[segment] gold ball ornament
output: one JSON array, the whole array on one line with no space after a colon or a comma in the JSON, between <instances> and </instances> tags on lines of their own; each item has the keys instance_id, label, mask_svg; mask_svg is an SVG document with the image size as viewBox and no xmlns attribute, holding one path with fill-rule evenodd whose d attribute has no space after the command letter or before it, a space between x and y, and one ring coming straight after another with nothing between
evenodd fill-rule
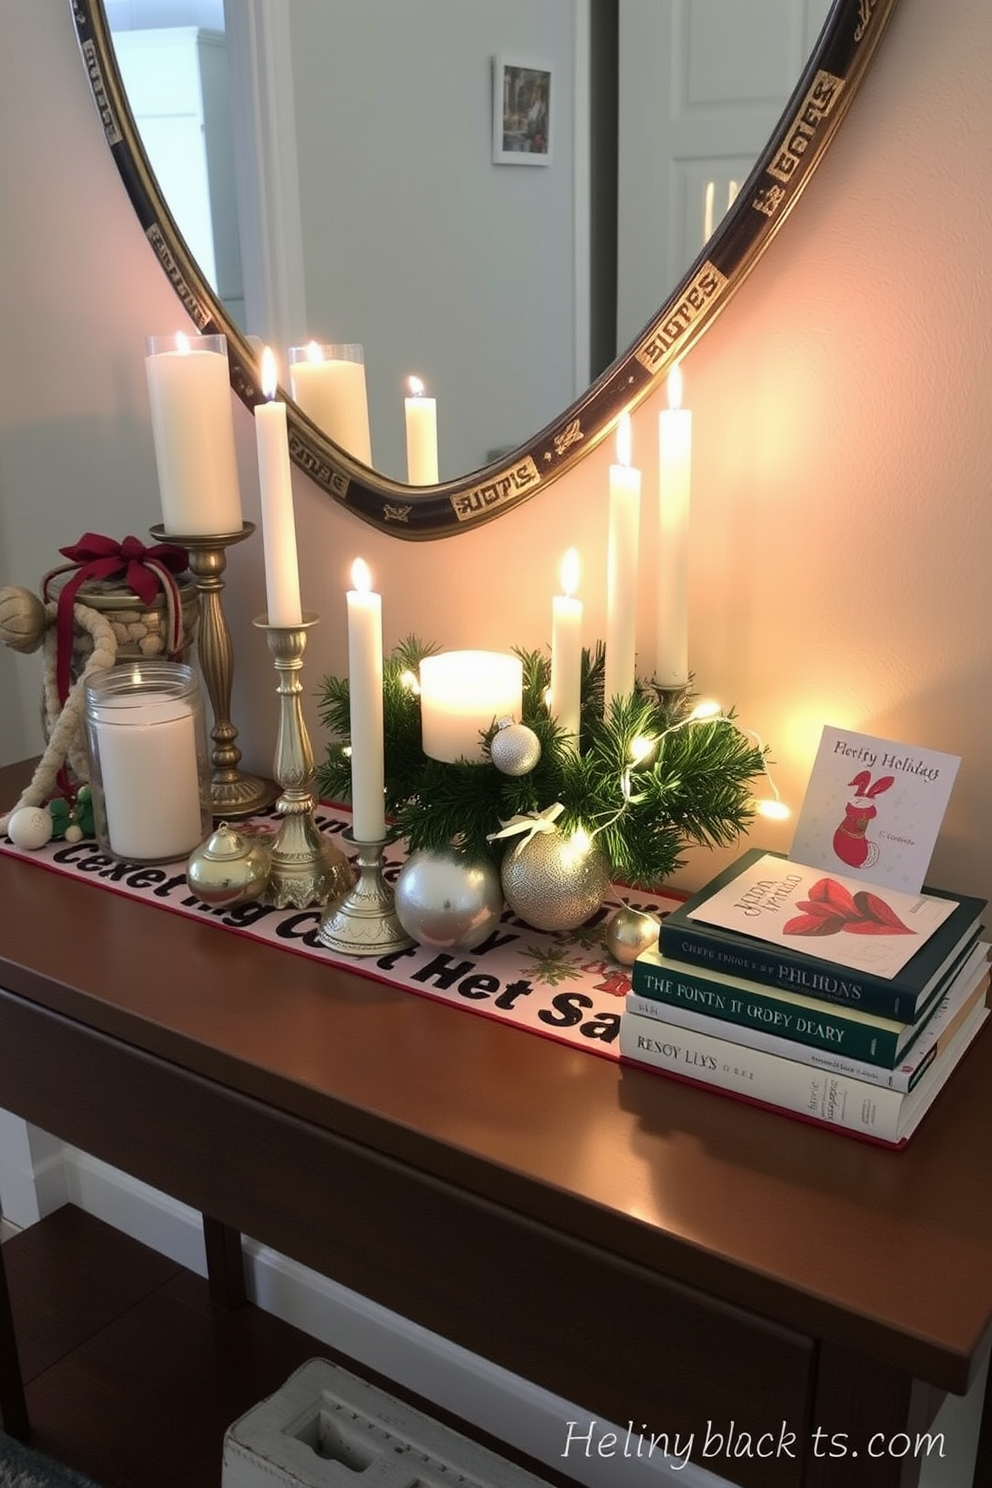
<instances>
[{"instance_id":1,"label":"gold ball ornament","mask_svg":"<svg viewBox=\"0 0 992 1488\"><path fill-rule=\"evenodd\" d=\"M33 652L41 646L48 626L48 619L44 605L37 595L22 586L6 586L0 589L0 641L16 651L26 654Z\"/></svg>"},{"instance_id":2,"label":"gold ball ornament","mask_svg":"<svg viewBox=\"0 0 992 1488\"><path fill-rule=\"evenodd\" d=\"M617 911L611 918L607 927L606 941L608 949L613 958L623 965L631 965L642 952L657 945L661 923L660 919L650 912L637 910L627 906Z\"/></svg>"},{"instance_id":3,"label":"gold ball ornament","mask_svg":"<svg viewBox=\"0 0 992 1488\"><path fill-rule=\"evenodd\" d=\"M551 931L566 931L578 928L596 912L610 887L609 867L606 857L588 834L580 830L567 833L555 828L549 831L538 831L512 848L503 860L501 878L506 901L518 916L536 929Z\"/></svg>"},{"instance_id":4,"label":"gold ball ornament","mask_svg":"<svg viewBox=\"0 0 992 1488\"><path fill-rule=\"evenodd\" d=\"M204 902L213 906L228 908L258 899L266 888L270 872L270 856L268 848L263 841L239 832L224 821L190 856L187 863L187 885Z\"/></svg>"}]
</instances>

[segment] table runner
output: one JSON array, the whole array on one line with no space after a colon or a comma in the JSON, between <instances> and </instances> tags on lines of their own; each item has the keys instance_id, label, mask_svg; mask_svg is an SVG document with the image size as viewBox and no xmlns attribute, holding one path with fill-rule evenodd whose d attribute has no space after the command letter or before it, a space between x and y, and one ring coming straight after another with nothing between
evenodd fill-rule
<instances>
[{"instance_id":1,"label":"table runner","mask_svg":"<svg viewBox=\"0 0 992 1488\"><path fill-rule=\"evenodd\" d=\"M608 953L606 927L617 908L627 905L663 916L681 900L676 894L647 894L614 884L599 910L578 931L549 933L532 929L506 908L496 931L472 951L449 951L421 945L379 957L349 957L321 946L316 933L323 913L319 908L279 910L254 902L230 909L208 906L188 890L184 862L151 867L122 863L102 853L92 838L71 844L58 840L35 852L21 849L0 837L0 852L101 889L108 890L326 964L345 968L395 988L432 998L607 1058L618 1059L619 1023L630 981L629 972ZM337 836L351 824L347 809L322 803L314 816L321 833ZM237 825L239 832L273 833L281 820L272 810ZM385 875L394 884L406 855L402 841L387 848ZM347 842L341 847L353 858Z\"/></svg>"}]
</instances>

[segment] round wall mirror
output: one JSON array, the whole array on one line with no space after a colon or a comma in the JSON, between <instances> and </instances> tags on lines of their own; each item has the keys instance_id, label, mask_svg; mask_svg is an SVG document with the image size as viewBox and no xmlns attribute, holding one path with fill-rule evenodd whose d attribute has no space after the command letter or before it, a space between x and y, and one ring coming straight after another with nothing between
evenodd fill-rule
<instances>
[{"instance_id":1,"label":"round wall mirror","mask_svg":"<svg viewBox=\"0 0 992 1488\"><path fill-rule=\"evenodd\" d=\"M787 219L855 97L897 0L832 0L778 0L759 0L754 23L770 27L756 51L755 75L782 73L782 59L804 34L800 75L769 129L748 145L747 164L719 138L705 144L680 129L705 114L743 138L756 116L739 84L744 9L739 0L673 0L624 12L624 0L560 0L577 19L565 69L550 47L486 56L485 151L476 138L474 167L511 244L540 242L541 215L568 172L586 214L576 229L574 255L581 263L569 317L574 376L561 402L548 406L555 383L523 354L538 431L498 446L499 428L467 474L415 486L360 459L332 440L287 394L291 459L329 496L378 529L407 541L448 537L494 519L538 494L614 431L621 413L634 408L657 387L718 315ZM413 131L415 151L437 175L447 96L462 87L461 71L447 72L440 47L425 60L412 30L406 49L409 74L384 75L353 26L362 7L332 6L341 21L332 63L303 71L300 36L288 61L290 31L269 35L290 4L326 18L329 8L300 0L243 0L228 12L228 62L251 56L258 152L275 147L286 123L258 106L260 80L291 75L298 100L344 92L344 75L358 91L349 103L355 131L324 128L317 145L295 140L299 174L288 194L301 221L329 218L342 265L379 262L388 239L419 251L402 209L411 178L379 188L366 170L356 197L347 196L336 170L365 126L358 100L409 93L411 105L422 98L425 123ZM262 401L260 338L248 335L251 318L222 285L223 267L209 259L176 197L191 172L179 169L173 190L165 167L153 168L154 142L124 81L134 66L116 46L108 12L136 8L134 0L69 0L86 70L112 154L149 243L196 327L226 335L232 388L250 409ZM437 215L447 236L458 233L463 264L490 247L482 211L456 200ZM623 48L624 16L639 12L671 27L657 42L666 55ZM623 134L647 143L650 168L631 178L616 155ZM486 361L486 331L463 361L467 397L498 402L499 396L472 389L471 371ZM242 195L256 193L256 225L280 216L278 201L259 207L260 188L241 181ZM449 320L471 322L473 299L461 304L451 283ZM539 103L544 113L535 148L527 142L527 116ZM149 41L168 0L145 0ZM549 297L564 271L564 257L542 267ZM659 109L656 88L663 73L675 101ZM721 109L713 109L710 78L723 72ZM388 320L391 287L388 267L378 294ZM167 103L151 121L177 111L175 86L170 84ZM152 85L164 76L160 53L147 66ZM281 63L262 53L265 40L283 46ZM192 109L194 131L205 128L203 99ZM244 165L220 173L231 193ZM287 312L284 339L305 334ZM676 121L655 150L660 118ZM204 52L195 65L206 72L217 63ZM704 54L717 60L705 75L696 59ZM627 348L615 355L617 324ZM223 20L223 0L208 0ZM251 254L256 233L241 245ZM347 279L335 292L347 300Z\"/></svg>"}]
</instances>

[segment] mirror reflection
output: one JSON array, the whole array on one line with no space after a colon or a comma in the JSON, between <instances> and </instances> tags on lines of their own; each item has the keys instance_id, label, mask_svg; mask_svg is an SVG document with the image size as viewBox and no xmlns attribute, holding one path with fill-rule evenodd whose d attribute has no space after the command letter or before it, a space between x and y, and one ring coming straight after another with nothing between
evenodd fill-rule
<instances>
[{"instance_id":1,"label":"mirror reflection","mask_svg":"<svg viewBox=\"0 0 992 1488\"><path fill-rule=\"evenodd\" d=\"M408 481L410 378L419 378L433 404L440 480L448 480L491 463L558 416L652 317L718 222L770 135L822 23L828 0L547 0L538 8L526 0L422 0L398 9L392 0L226 0L105 0L131 107L160 185L197 262L237 326L276 348L284 388L293 388L288 348L314 343L356 343L363 348L369 424L369 464L396 481ZM494 147L493 92L496 63L551 73L548 163L528 170Z\"/></svg>"}]
</instances>

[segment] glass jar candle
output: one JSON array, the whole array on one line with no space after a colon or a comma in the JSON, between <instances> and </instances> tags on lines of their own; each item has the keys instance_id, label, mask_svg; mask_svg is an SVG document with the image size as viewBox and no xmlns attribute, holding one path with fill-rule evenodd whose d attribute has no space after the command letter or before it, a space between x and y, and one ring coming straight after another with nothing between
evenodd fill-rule
<instances>
[{"instance_id":1,"label":"glass jar candle","mask_svg":"<svg viewBox=\"0 0 992 1488\"><path fill-rule=\"evenodd\" d=\"M119 665L86 681L86 736L97 838L103 851L118 859L138 863L168 862L186 858L211 831L212 818L204 707L196 676L190 665L155 661Z\"/></svg>"}]
</instances>

